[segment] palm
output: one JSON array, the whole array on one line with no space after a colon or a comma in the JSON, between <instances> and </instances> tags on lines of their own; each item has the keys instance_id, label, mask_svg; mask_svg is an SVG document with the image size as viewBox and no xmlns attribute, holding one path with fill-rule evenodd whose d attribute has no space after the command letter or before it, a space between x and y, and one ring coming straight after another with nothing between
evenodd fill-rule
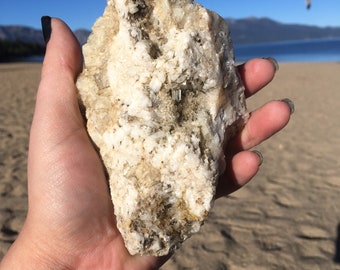
<instances>
[{"instance_id":1,"label":"palm","mask_svg":"<svg viewBox=\"0 0 340 270\"><path fill-rule=\"evenodd\" d=\"M82 256L88 256L88 260L99 260L104 261L108 258L112 258L114 254L120 254L120 260L112 260L112 269L120 269L121 264L128 262L131 258L124 246L123 241L116 227L113 209L103 168L100 160L90 141L84 128L79 114L74 118L65 118L57 128L55 124L50 128L62 131L59 135L54 131L44 130L40 125L45 122L46 113L41 118L37 110L33 123L31 137L30 148L35 150L30 151L28 172L34 181L29 182L29 186L33 192L38 192L37 196L30 196L29 203L30 207L34 212L29 212L32 224L39 224L39 228L34 231L39 235L31 235L31 237L39 239L54 235L54 245L63 247L63 252L69 255L73 253L75 257ZM145 258L145 263L155 263L149 258ZM39 181L39 189L34 188ZM63 112L53 112L53 114L60 114ZM143 263L139 260L138 264Z\"/></svg>"},{"instance_id":2,"label":"palm","mask_svg":"<svg viewBox=\"0 0 340 270\"><path fill-rule=\"evenodd\" d=\"M70 78L60 77L48 83L49 87L57 89L61 81L68 80L69 87L62 92L50 93L47 101L45 95L48 90L44 89L45 83L41 83L37 98L37 107L32 128L31 141L30 162L33 166L29 166L29 172L32 168L32 180L44 183L39 192L40 199L35 206L35 201L30 199L31 208L38 209L38 220L46 222L45 227L53 232L60 231L59 239L63 243L68 243L72 246L67 247L69 253L87 254L102 259L109 258L114 254L121 254L120 260L114 260L114 263L131 262L138 261L139 270L142 262L149 268L147 264L161 262L152 257L140 257L132 258L125 248L121 237L115 224L114 213L103 168L100 160L86 133L78 107L74 83ZM230 158L229 167L224 178L230 181L221 181L220 194L225 194L234 190L250 179L252 175L256 173L258 166L256 159L246 171L250 173L243 179L237 179L238 163L234 164ZM78 54L78 59L74 60L75 71L80 63L79 49L75 46L71 51L70 60ZM101 247L100 254L92 254L93 247ZM65 96L70 96L66 99L69 103L57 104L56 100L65 99ZM42 176L39 175L41 168L45 168ZM42 71L48 73L49 65ZM243 150L241 145L234 152ZM48 181L38 180L39 176ZM246 95L252 95L249 90ZM35 167L38 172L34 171Z\"/></svg>"},{"instance_id":3,"label":"palm","mask_svg":"<svg viewBox=\"0 0 340 270\"><path fill-rule=\"evenodd\" d=\"M28 164L28 177L29 209L26 222L18 239L1 266L12 266L11 262L24 262L25 258L33 259L26 251L33 248L36 253L34 259L46 258L66 268L115 269L153 269L161 265L167 259L144 256L132 256L127 252L122 238L116 226L114 212L102 163L87 134L78 106L75 81L82 67L82 59L79 46L71 32L63 22L53 19L53 34L49 42L42 72L42 79L38 90L36 106L30 137L30 146ZM227 147L229 155L227 157L227 170L220 180L218 188L218 196L226 195L247 183L258 170L259 162L258 156L249 150L285 126L289 119L289 108L282 102L271 102L254 112L246 126ZM250 96L267 84L274 77L274 67L269 61L257 59L239 68L246 87L246 95ZM261 121L266 114L266 121ZM40 261L36 266L42 265Z\"/></svg>"}]
</instances>

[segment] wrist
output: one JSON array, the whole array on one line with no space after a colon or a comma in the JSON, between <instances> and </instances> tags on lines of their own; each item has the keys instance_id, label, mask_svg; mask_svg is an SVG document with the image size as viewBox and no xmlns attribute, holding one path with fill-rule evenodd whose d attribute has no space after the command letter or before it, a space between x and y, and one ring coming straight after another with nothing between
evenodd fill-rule
<instances>
[{"instance_id":1,"label":"wrist","mask_svg":"<svg viewBox=\"0 0 340 270\"><path fill-rule=\"evenodd\" d=\"M57 270L68 269L75 269L71 267L72 264L67 262L70 258L70 256L66 256L60 253L56 250L52 251L50 243L46 242L50 239L45 239L46 243L37 245L34 239L26 238L24 235L20 234L17 240L13 244L8 251L1 262L0 266L0 270L4 270L11 269L15 270L17 269L38 270L53 269Z\"/></svg>"},{"instance_id":2,"label":"wrist","mask_svg":"<svg viewBox=\"0 0 340 270\"><path fill-rule=\"evenodd\" d=\"M81 253L80 250L66 248L66 246L56 242L55 239L39 237L24 233L24 229L10 248L0 264L0 270L15 270L19 269L32 270L44 270L51 269L55 270L74 269L111 269L109 266L114 266L112 255L114 247L108 246L105 253L99 244L94 250ZM111 268L114 269L124 269L123 265L116 263L115 267ZM113 245L113 242L108 245ZM126 252L125 256L128 256Z\"/></svg>"}]
</instances>

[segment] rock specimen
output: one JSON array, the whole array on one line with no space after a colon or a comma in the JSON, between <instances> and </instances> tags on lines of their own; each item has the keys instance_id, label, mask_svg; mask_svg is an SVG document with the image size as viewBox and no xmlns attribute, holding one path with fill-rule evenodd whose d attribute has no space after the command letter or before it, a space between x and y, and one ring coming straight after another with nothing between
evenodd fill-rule
<instances>
[{"instance_id":1,"label":"rock specimen","mask_svg":"<svg viewBox=\"0 0 340 270\"><path fill-rule=\"evenodd\" d=\"M89 134L98 148L109 177L110 188L118 227L131 254L164 255L179 247L181 243L199 229L211 208L219 175L224 171L223 145L247 119L244 97L244 90L234 65L232 46L227 25L218 15L189 0L108 0L108 4L102 17L98 19L93 28L93 32L84 48L85 67L77 82L80 99L86 110L87 126Z\"/></svg>"}]
</instances>

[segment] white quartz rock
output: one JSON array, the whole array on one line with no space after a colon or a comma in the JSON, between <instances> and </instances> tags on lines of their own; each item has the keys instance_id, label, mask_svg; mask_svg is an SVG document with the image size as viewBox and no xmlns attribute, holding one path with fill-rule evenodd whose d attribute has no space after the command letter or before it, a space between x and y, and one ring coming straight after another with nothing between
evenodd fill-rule
<instances>
[{"instance_id":1,"label":"white quartz rock","mask_svg":"<svg viewBox=\"0 0 340 270\"><path fill-rule=\"evenodd\" d=\"M235 67L232 46L227 25L221 17L190 0L109 0L104 15L97 20L87 44L83 48L85 63L84 69L77 82L80 100L86 111L88 133L98 148L109 177L110 189L118 227L131 254L164 255L175 250L182 242L200 229L212 206L219 175L224 171L223 145L245 122L247 118L243 87Z\"/></svg>"}]
</instances>

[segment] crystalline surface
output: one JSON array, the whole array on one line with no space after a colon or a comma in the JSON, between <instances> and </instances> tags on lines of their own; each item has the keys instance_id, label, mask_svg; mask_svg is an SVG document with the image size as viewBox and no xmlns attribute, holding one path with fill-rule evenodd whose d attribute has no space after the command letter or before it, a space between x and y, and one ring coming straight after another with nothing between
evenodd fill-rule
<instances>
[{"instance_id":1,"label":"crystalline surface","mask_svg":"<svg viewBox=\"0 0 340 270\"><path fill-rule=\"evenodd\" d=\"M199 229L211 209L218 177L224 169L223 145L247 119L244 97L244 89L234 66L233 51L229 36L229 30L223 19L190 0L109 0L103 16L98 19L93 28L93 32L84 48L85 67L77 82L81 103L85 106L88 132L98 148L108 173L112 200L114 204L118 227L131 254L165 255L177 248L181 243Z\"/></svg>"}]
</instances>

